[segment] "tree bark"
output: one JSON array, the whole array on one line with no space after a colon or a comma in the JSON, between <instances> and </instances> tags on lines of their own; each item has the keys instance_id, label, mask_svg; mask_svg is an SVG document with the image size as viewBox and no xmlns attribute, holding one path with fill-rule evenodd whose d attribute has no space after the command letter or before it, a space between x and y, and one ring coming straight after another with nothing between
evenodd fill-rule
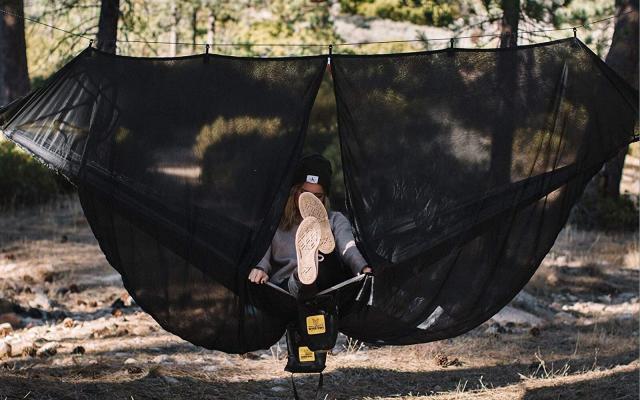
<instances>
[{"instance_id":1,"label":"tree bark","mask_svg":"<svg viewBox=\"0 0 640 400\"><path fill-rule=\"evenodd\" d=\"M195 53L197 50L197 44L196 46L197 40L198 30L197 17L198 11L199 9L197 5L194 5L192 12L191 24L192 32L192 51Z\"/></svg>"},{"instance_id":2,"label":"tree bark","mask_svg":"<svg viewBox=\"0 0 640 400\"><path fill-rule=\"evenodd\" d=\"M99 20L97 40L97 49L110 53L115 54L116 50L117 28L119 17L119 0L102 0Z\"/></svg>"},{"instance_id":3,"label":"tree bark","mask_svg":"<svg viewBox=\"0 0 640 400\"><path fill-rule=\"evenodd\" d=\"M639 42L638 37L639 33L638 24L638 0L616 0L616 10L617 18L611 47L604 61L611 67L634 88L638 89L638 52ZM603 194L608 197L618 197L620 193L620 184L626 155L629 147L625 147L611 160L606 163L603 173Z\"/></svg>"},{"instance_id":4,"label":"tree bark","mask_svg":"<svg viewBox=\"0 0 640 400\"><path fill-rule=\"evenodd\" d=\"M520 4L520 0L501 0L501 7L503 11L503 16L501 21L501 25L500 48L514 47L517 46L517 40L519 20Z\"/></svg>"},{"instance_id":5,"label":"tree bark","mask_svg":"<svg viewBox=\"0 0 640 400\"><path fill-rule=\"evenodd\" d=\"M171 12L173 19L173 23L170 28L170 34L169 57L175 57L178 51L177 44L179 38L178 35L177 27L180 21L180 15L178 7L175 1L171 1Z\"/></svg>"},{"instance_id":6,"label":"tree bark","mask_svg":"<svg viewBox=\"0 0 640 400\"><path fill-rule=\"evenodd\" d=\"M501 113L504 117L504 122L501 130L495 131L492 136L491 156L489 170L491 186L497 186L508 184L511 179L512 150L515 122L511 118L513 114L513 104L509 101L503 101L501 108ZM515 40L518 30L520 1L501 0L503 15L501 29L500 47L505 48L518 45ZM497 62L497 72L500 89L507 93L516 94L517 71L510 54L504 53L498 55Z\"/></svg>"},{"instance_id":7,"label":"tree bark","mask_svg":"<svg viewBox=\"0 0 640 400\"><path fill-rule=\"evenodd\" d=\"M26 94L30 89L30 84L28 72L24 26L24 19L3 13L0 16L0 106L8 103ZM24 11L24 5L22 0L0 0L0 9L9 13L17 15L23 15Z\"/></svg>"}]
</instances>

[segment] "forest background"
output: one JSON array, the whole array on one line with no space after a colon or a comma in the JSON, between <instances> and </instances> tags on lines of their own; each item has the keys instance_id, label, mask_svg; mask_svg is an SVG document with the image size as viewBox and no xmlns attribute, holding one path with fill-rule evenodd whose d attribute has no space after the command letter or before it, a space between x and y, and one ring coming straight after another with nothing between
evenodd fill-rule
<instances>
[{"instance_id":1,"label":"forest background","mask_svg":"<svg viewBox=\"0 0 640 400\"><path fill-rule=\"evenodd\" d=\"M326 53L330 44L334 44L336 52L365 54L433 50L453 45L457 47L478 48L508 47L542 42L572 36L572 27L579 26L577 36L636 88L638 88L638 2L615 0L463 0L457 1L423 0L231 0L155 0L69 0L55 1L33 0L0 0L0 105L4 105L42 84L49 76L95 40L94 45L102 50L124 55L147 57L172 57L205 52L205 44L209 44L211 53L264 57ZM574 211L572 222L580 228L614 230L638 230L638 199L636 194L621 192L622 169L627 155L634 162L639 152L632 146L607 164L586 192L581 203ZM72 185L0 137L0 207L6 209L47 201L61 193L73 191ZM336 165L334 205L341 209L343 194L336 117L331 79L327 73L316 99L308 133L307 150L321 152ZM399 40L412 42L374 43Z\"/></svg>"}]
</instances>

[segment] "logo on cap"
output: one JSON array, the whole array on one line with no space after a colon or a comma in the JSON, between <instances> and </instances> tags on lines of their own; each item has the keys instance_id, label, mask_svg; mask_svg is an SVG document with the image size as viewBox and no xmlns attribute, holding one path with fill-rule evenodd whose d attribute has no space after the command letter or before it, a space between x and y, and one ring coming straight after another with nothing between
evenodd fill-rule
<instances>
[{"instance_id":1,"label":"logo on cap","mask_svg":"<svg viewBox=\"0 0 640 400\"><path fill-rule=\"evenodd\" d=\"M319 177L315 175L307 175L306 180L306 182L311 183L317 184L319 180Z\"/></svg>"}]
</instances>

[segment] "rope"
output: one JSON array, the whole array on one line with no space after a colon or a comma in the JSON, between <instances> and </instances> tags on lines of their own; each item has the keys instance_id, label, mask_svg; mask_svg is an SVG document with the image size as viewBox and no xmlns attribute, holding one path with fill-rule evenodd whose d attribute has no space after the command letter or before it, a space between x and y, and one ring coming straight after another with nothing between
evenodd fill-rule
<instances>
[{"instance_id":1,"label":"rope","mask_svg":"<svg viewBox=\"0 0 640 400\"><path fill-rule=\"evenodd\" d=\"M60 28L56 27L22 15L17 14L1 9L0 10L1 13L15 17L48 27L68 34L76 37L80 37L90 41L92 41L92 39L81 34L76 33Z\"/></svg>"},{"instance_id":2,"label":"rope","mask_svg":"<svg viewBox=\"0 0 640 400\"><path fill-rule=\"evenodd\" d=\"M378 44L411 43L420 42L443 41L448 41L460 39L464 39L490 37L499 37L503 34L483 34L481 35L455 36L451 37L441 38L402 40L374 41L362 42L332 43L253 43L245 42L223 43L176 42L160 41L132 40L124 40L116 39L115 42L120 43L133 43L152 44L202 46L214 46L257 47L317 47L340 46L356 46ZM631 10L618 15L614 15L594 21L588 21L580 25L566 28L544 29L528 31L519 31L518 34L551 32L572 30L575 31L580 28L585 28L591 25L599 23L635 12L635 10ZM70 35L82 38L93 42L92 38L44 23L28 17L0 9L1 13L19 18L57 30L64 32Z\"/></svg>"}]
</instances>

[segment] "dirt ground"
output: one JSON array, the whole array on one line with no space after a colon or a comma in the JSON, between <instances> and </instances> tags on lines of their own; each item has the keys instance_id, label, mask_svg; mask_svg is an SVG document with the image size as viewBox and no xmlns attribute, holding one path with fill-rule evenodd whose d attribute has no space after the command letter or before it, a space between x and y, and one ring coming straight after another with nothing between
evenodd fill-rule
<instances>
[{"instance_id":1,"label":"dirt ground","mask_svg":"<svg viewBox=\"0 0 640 400\"><path fill-rule=\"evenodd\" d=\"M0 321L12 326L0 325L0 399L48 399L111 398L130 399L165 398L191 399L206 398L270 399L291 398L290 374L283 371L286 360L284 341L270 349L240 356L202 349L166 332L130 300L116 271L108 265L90 231L75 197L46 205L0 214ZM371 348L343 337L328 358L324 381L325 398L385 399L398 398L481 399L637 399L639 391L639 252L637 235L611 235L595 232L581 232L567 227L527 288L504 310L492 320L460 337L423 345ZM317 376L297 376L296 382L302 398L313 398Z\"/></svg>"}]
</instances>

